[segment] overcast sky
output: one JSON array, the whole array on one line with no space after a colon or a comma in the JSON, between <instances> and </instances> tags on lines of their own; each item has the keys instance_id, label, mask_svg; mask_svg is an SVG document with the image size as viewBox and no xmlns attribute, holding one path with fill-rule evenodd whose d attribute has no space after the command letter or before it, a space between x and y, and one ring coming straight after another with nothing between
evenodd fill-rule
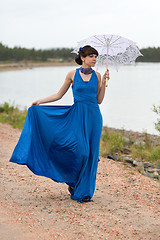
<instances>
[{"instance_id":1,"label":"overcast sky","mask_svg":"<svg viewBox=\"0 0 160 240\"><path fill-rule=\"evenodd\" d=\"M76 47L77 42L92 35L99 34L113 34L120 35L136 42L136 43L139 48L148 47L160 47L160 0L78 0L80 1L72 0L0 0L0 42L10 47L19 46L29 48L41 49L59 47Z\"/></svg>"}]
</instances>

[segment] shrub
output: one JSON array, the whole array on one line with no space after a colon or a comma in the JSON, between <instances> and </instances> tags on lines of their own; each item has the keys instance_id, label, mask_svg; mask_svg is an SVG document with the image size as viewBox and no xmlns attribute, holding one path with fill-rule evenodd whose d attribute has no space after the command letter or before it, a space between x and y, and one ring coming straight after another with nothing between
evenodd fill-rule
<instances>
[{"instance_id":1,"label":"shrub","mask_svg":"<svg viewBox=\"0 0 160 240\"><path fill-rule=\"evenodd\" d=\"M22 129L24 124L27 112L27 110L22 111L18 110L19 109L12 104L10 107L9 103L6 102L2 105L0 105L0 122L11 124L14 128L17 128Z\"/></svg>"},{"instance_id":2,"label":"shrub","mask_svg":"<svg viewBox=\"0 0 160 240\"><path fill-rule=\"evenodd\" d=\"M158 115L160 116L160 105L158 106L153 105L153 110L152 108L153 112L154 112ZM160 134L160 118L157 118L157 122L153 124L155 124L155 128Z\"/></svg>"},{"instance_id":3,"label":"shrub","mask_svg":"<svg viewBox=\"0 0 160 240\"><path fill-rule=\"evenodd\" d=\"M111 154L117 153L120 154L122 152L124 145L125 140L124 139L119 133L112 133L109 138L110 142L109 144L110 146L110 150Z\"/></svg>"},{"instance_id":4,"label":"shrub","mask_svg":"<svg viewBox=\"0 0 160 240\"><path fill-rule=\"evenodd\" d=\"M124 140L123 136L118 133L120 132L116 133L111 133L107 130L104 130L106 131L102 134L100 146L100 155L105 156L109 154L114 154L118 153L120 155L123 150L125 140Z\"/></svg>"}]
</instances>

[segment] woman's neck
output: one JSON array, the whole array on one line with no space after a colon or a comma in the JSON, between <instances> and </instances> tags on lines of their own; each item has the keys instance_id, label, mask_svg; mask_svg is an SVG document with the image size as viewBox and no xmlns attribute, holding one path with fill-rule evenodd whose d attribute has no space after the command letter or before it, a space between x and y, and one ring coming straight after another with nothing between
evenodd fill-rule
<instances>
[{"instance_id":1,"label":"woman's neck","mask_svg":"<svg viewBox=\"0 0 160 240\"><path fill-rule=\"evenodd\" d=\"M91 66L87 64L83 63L82 66L82 68L91 68Z\"/></svg>"}]
</instances>

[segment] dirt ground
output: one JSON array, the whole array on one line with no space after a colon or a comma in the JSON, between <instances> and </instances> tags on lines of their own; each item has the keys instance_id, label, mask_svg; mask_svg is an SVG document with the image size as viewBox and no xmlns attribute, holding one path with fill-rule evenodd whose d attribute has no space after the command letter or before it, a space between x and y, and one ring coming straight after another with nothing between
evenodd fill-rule
<instances>
[{"instance_id":1,"label":"dirt ground","mask_svg":"<svg viewBox=\"0 0 160 240\"><path fill-rule=\"evenodd\" d=\"M20 135L20 131L6 124L0 123L0 168L1 172L0 197L0 240L27 240L31 239L36 240L65 239L69 240L84 239L103 239L112 240L127 239L132 240L145 239L156 240L160 239L160 184L155 180L149 178L142 175L134 169L119 162L115 162L106 158L100 158L97 176L96 190L93 198L93 202L85 203L79 203L70 199L66 184L58 183L44 177L36 176L25 166L15 164L9 162L10 157Z\"/></svg>"}]
</instances>

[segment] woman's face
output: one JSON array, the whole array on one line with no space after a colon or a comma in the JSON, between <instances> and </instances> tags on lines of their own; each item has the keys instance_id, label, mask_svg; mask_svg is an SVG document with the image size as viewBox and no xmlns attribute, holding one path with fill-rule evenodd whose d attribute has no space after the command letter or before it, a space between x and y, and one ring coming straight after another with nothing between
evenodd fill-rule
<instances>
[{"instance_id":1,"label":"woman's face","mask_svg":"<svg viewBox=\"0 0 160 240\"><path fill-rule=\"evenodd\" d=\"M97 55L95 54L91 54L85 57L82 57L82 60L83 64L81 65L87 65L87 67L94 67L96 63Z\"/></svg>"}]
</instances>

